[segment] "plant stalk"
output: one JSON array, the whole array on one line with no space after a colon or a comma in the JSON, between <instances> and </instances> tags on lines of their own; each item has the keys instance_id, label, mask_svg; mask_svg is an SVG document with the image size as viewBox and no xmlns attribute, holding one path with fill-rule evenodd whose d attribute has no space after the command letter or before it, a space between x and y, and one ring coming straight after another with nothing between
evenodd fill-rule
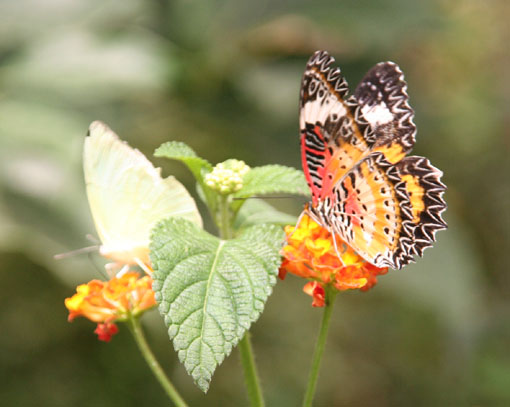
<instances>
[{"instance_id":1,"label":"plant stalk","mask_svg":"<svg viewBox=\"0 0 510 407\"><path fill-rule=\"evenodd\" d=\"M244 336L240 341L238 346L245 380L245 384L247 391L251 407L264 407L265 403L263 397L260 382L258 375L249 332L246 332ZM231 223L231 214L229 206L228 196L221 196L219 212L219 222L218 226L220 233L220 238L225 240L232 237Z\"/></svg>"},{"instance_id":2,"label":"plant stalk","mask_svg":"<svg viewBox=\"0 0 510 407\"><path fill-rule=\"evenodd\" d=\"M264 407L265 403L263 397L259 379L257 372L255 361L250 338L250 333L247 331L243 338L239 343L239 348L242 366L245 379L245 384L250 402L251 407Z\"/></svg>"},{"instance_id":3,"label":"plant stalk","mask_svg":"<svg viewBox=\"0 0 510 407\"><path fill-rule=\"evenodd\" d=\"M310 373L307 387L303 402L303 407L311 407L315 392L321 362L325 347L326 340L331 318L333 307L337 292L336 290L326 288L325 293L326 297L325 302L325 306L320 328L319 334L314 351Z\"/></svg>"},{"instance_id":4,"label":"plant stalk","mask_svg":"<svg viewBox=\"0 0 510 407\"><path fill-rule=\"evenodd\" d=\"M148 365L168 396L173 402L176 407L188 407L188 406L171 382L161 367L150 348L146 340L138 318L131 315L127 322L131 332L137 344L139 349Z\"/></svg>"},{"instance_id":5,"label":"plant stalk","mask_svg":"<svg viewBox=\"0 0 510 407\"><path fill-rule=\"evenodd\" d=\"M224 240L231 238L231 217L229 207L228 196L221 195L220 199L219 218L218 225L220 233L220 238Z\"/></svg>"}]
</instances>

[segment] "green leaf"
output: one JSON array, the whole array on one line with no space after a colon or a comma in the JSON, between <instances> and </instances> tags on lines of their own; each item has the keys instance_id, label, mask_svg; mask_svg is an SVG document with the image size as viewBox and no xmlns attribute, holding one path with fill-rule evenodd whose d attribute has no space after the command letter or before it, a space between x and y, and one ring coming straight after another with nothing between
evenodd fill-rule
<instances>
[{"instance_id":1,"label":"green leaf","mask_svg":"<svg viewBox=\"0 0 510 407\"><path fill-rule=\"evenodd\" d=\"M162 144L159 148L156 149L154 156L177 160L182 162L187 166L194 176L202 190L204 194L206 203L212 212L214 212L216 205L216 192L212 190L205 185L204 178L206 174L212 171L212 165L206 160L200 157L198 157L194 150L183 142L171 141Z\"/></svg>"},{"instance_id":2,"label":"green leaf","mask_svg":"<svg viewBox=\"0 0 510 407\"><path fill-rule=\"evenodd\" d=\"M295 224L298 217L278 210L268 203L260 199L250 199L242 206L237 215L233 226L237 231L254 225L268 223L283 226L290 224Z\"/></svg>"},{"instance_id":3,"label":"green leaf","mask_svg":"<svg viewBox=\"0 0 510 407\"><path fill-rule=\"evenodd\" d=\"M231 351L251 325L259 316L275 282L280 260L279 252L284 236L282 229L273 225L259 225L247 229L235 239L225 241L211 235L184 219L168 218L157 225L153 230L151 246L151 259L154 270L154 289L160 312L164 318L171 339L181 361L200 389L206 392L215 369Z\"/></svg>"},{"instance_id":4,"label":"green leaf","mask_svg":"<svg viewBox=\"0 0 510 407\"><path fill-rule=\"evenodd\" d=\"M202 178L203 171L208 172L212 170L212 165L206 160L197 156L197 155L189 146L182 142L175 141L171 141L162 144L160 147L156 149L154 156L167 158L181 161L188 167L198 181Z\"/></svg>"},{"instance_id":5,"label":"green leaf","mask_svg":"<svg viewBox=\"0 0 510 407\"><path fill-rule=\"evenodd\" d=\"M253 168L243 177L243 188L238 191L233 195L236 197L247 197L260 194L281 193L285 193L309 196L310 192L304 176L303 172L294 168L280 165L267 165Z\"/></svg>"},{"instance_id":6,"label":"green leaf","mask_svg":"<svg viewBox=\"0 0 510 407\"><path fill-rule=\"evenodd\" d=\"M253 168L243 177L243 187L233 195L235 198L250 197L256 195L264 195L276 193L284 193L310 196L310 191L305 179L303 172L294 168L278 165L267 165ZM243 200L237 200L232 203L231 207L235 213L243 204Z\"/></svg>"}]
</instances>

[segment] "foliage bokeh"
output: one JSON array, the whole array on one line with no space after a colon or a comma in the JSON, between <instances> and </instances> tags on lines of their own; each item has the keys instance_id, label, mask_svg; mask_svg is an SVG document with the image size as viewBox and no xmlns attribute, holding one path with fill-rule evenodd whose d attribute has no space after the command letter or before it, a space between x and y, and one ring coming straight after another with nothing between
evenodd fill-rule
<instances>
[{"instance_id":1,"label":"foliage bokeh","mask_svg":"<svg viewBox=\"0 0 510 407\"><path fill-rule=\"evenodd\" d=\"M338 299L316 401L318 405L510 405L510 359L507 350L510 339L510 276L506 254L510 245L509 76L510 55L506 51L510 33L506 20L510 7L506 0L482 2L476 0L300 1L105 1L20 0L0 2L0 200L1 322L0 365L2 401L7 405L39 406L164 404L165 398L127 333L121 333L108 345L97 342L87 321L67 322L63 299L71 294L75 285L98 276L103 262L98 256L83 256L56 262L51 255L91 244L84 237L94 231L86 199L81 163L83 136L91 120L104 120L122 137L151 157L154 149L167 140L183 140L212 163L235 157L253 166L277 163L300 167L297 103L301 76L308 56L317 49L327 49L337 60L352 88L370 67L381 60L395 60L405 72L419 133L414 154L425 155L445 173L448 231L438 234L438 243L416 264L387 274L369 294L343 293ZM299 405L320 317L301 290L302 282L290 277L278 283L262 317L253 327L253 339L268 404L282 407ZM196 389L175 356L158 314L153 313L147 322L150 340L174 382L191 405L246 405L236 352L218 369L207 396ZM192 190L194 181L183 166L154 158L165 174L172 173ZM271 201L281 209L298 214L303 201L297 198Z\"/></svg>"}]
</instances>

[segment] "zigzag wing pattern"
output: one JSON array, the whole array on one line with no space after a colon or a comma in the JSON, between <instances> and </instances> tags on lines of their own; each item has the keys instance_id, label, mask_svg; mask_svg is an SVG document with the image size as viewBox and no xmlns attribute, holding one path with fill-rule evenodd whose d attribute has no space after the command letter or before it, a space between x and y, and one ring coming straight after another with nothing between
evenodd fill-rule
<instances>
[{"instance_id":1,"label":"zigzag wing pattern","mask_svg":"<svg viewBox=\"0 0 510 407\"><path fill-rule=\"evenodd\" d=\"M392 62L381 62L370 69L356 88L354 95L361 108L362 115L374 131L375 135L374 151L383 151L390 162L395 163L411 150L415 142L416 127L413 121L414 112L408 103L407 86L403 74L398 65Z\"/></svg>"},{"instance_id":2,"label":"zigzag wing pattern","mask_svg":"<svg viewBox=\"0 0 510 407\"><path fill-rule=\"evenodd\" d=\"M447 229L447 223L442 219L441 214L447 207L443 197L446 187L440 180L442 172L430 164L429 160L424 157L414 156L403 158L396 166L400 173L402 179L406 185L406 191L409 196L412 208L413 216L413 222L415 225L413 236L413 244L409 253L422 256L425 248L430 247L435 240L435 233L439 230Z\"/></svg>"}]
</instances>

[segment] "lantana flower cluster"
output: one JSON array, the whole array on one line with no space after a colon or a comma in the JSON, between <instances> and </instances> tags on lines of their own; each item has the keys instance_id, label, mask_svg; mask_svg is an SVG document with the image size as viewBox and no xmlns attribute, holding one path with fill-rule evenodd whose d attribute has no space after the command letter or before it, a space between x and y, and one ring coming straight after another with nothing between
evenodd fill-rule
<instances>
[{"instance_id":1,"label":"lantana flower cluster","mask_svg":"<svg viewBox=\"0 0 510 407\"><path fill-rule=\"evenodd\" d=\"M94 280L78 286L76 294L65 300L65 305L69 311L68 321L73 321L76 317L83 316L98 324L95 332L102 341L109 342L112 336L118 332L118 328L115 323L124 321L131 317L135 317L152 308L156 305L152 284L152 279L148 276L141 277L137 272L128 272L119 277L114 277L108 281Z\"/></svg>"},{"instance_id":2,"label":"lantana flower cluster","mask_svg":"<svg viewBox=\"0 0 510 407\"><path fill-rule=\"evenodd\" d=\"M286 226L287 245L281 250L284 259L279 272L279 277L283 280L288 272L310 280L304 287L305 292L313 297L313 306L322 308L325 304L325 287L329 286L339 291L354 289L367 290L376 284L378 275L385 274L389 268L379 268L366 261L336 235L336 249L331 233L311 219L308 215L304 214L296 227Z\"/></svg>"},{"instance_id":3,"label":"lantana flower cluster","mask_svg":"<svg viewBox=\"0 0 510 407\"><path fill-rule=\"evenodd\" d=\"M220 163L219 163L214 167L212 171L205 176L205 183L212 189L226 195L237 191L241 189L243 185L243 177L249 172L250 168L243 160L230 159Z\"/></svg>"}]
</instances>

